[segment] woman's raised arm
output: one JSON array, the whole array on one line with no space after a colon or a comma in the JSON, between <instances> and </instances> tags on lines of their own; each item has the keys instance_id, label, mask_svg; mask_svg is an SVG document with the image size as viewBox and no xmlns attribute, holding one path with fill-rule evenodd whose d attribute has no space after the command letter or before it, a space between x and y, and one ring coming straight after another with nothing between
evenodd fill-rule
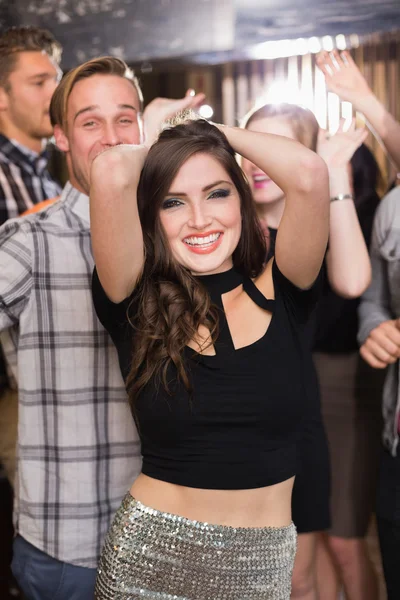
<instances>
[{"instance_id":1,"label":"woman's raised arm","mask_svg":"<svg viewBox=\"0 0 400 600\"><path fill-rule=\"evenodd\" d=\"M119 302L128 297L133 290L143 267L144 255L142 231L137 208L137 187L148 148L157 139L162 123L180 111L198 107L206 97L201 93L196 95L193 90L188 90L184 98L176 99L157 98L148 104L144 112L143 117L146 145L118 145L101 153L93 160L91 172L90 191L90 204L92 244L98 275L104 290L112 301Z\"/></svg>"},{"instance_id":2,"label":"woman's raised arm","mask_svg":"<svg viewBox=\"0 0 400 600\"><path fill-rule=\"evenodd\" d=\"M264 172L284 191L286 199L284 214L278 231L275 250L275 256L280 269L285 276L299 288L307 288L311 286L319 273L326 249L329 230L329 186L327 165L319 156L298 142L286 137L234 128L221 127L235 151L249 160Z\"/></svg>"},{"instance_id":3,"label":"woman's raised arm","mask_svg":"<svg viewBox=\"0 0 400 600\"><path fill-rule=\"evenodd\" d=\"M90 210L92 245L98 275L104 290L109 298L117 304L129 296L133 290L142 269L144 260L143 239L137 204L137 189L143 164L148 151L146 147L141 145L117 145L101 153L93 160L90 181Z\"/></svg>"},{"instance_id":4,"label":"woman's raised arm","mask_svg":"<svg viewBox=\"0 0 400 600\"><path fill-rule=\"evenodd\" d=\"M366 139L369 130L355 128L354 120L349 129L344 132L344 122L340 126L338 132L333 136L327 136L325 132L321 130L318 144L318 153L325 161L328 167L329 175L331 201L330 206L330 225L329 248L326 259L328 278L333 290L338 294L346 298L357 298L366 290L371 280L371 265L367 246L362 232L353 198L353 193L351 181L351 159L354 153Z\"/></svg>"}]
</instances>

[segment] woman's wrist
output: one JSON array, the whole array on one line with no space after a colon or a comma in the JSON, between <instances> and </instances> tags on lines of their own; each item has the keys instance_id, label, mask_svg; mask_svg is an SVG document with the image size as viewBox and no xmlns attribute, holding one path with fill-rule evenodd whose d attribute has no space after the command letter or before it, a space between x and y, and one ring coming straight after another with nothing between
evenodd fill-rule
<instances>
[{"instance_id":1,"label":"woman's wrist","mask_svg":"<svg viewBox=\"0 0 400 600\"><path fill-rule=\"evenodd\" d=\"M332 203L340 201L354 201L354 198L352 193L348 192L349 193L340 193L334 196L331 196L330 201Z\"/></svg>"},{"instance_id":2,"label":"woman's wrist","mask_svg":"<svg viewBox=\"0 0 400 600\"><path fill-rule=\"evenodd\" d=\"M329 168L329 179L330 197L332 198L337 196L340 194L348 194L352 192L350 183L348 166L345 167L335 168Z\"/></svg>"},{"instance_id":3,"label":"woman's wrist","mask_svg":"<svg viewBox=\"0 0 400 600\"><path fill-rule=\"evenodd\" d=\"M369 123L370 123L380 136L384 136L385 132L384 130L387 111L384 106L375 95L371 91L371 94L363 96L357 104L356 109L361 112Z\"/></svg>"}]
</instances>

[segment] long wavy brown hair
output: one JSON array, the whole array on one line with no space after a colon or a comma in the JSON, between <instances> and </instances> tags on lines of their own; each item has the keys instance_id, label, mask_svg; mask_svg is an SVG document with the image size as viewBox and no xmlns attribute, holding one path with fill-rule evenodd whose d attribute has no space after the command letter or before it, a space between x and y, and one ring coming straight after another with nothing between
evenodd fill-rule
<instances>
[{"instance_id":1,"label":"long wavy brown hair","mask_svg":"<svg viewBox=\"0 0 400 600\"><path fill-rule=\"evenodd\" d=\"M138 187L138 206L143 233L145 253L144 267L133 296L129 318L134 331L133 361L127 383L132 407L140 393L149 381L155 377L157 384L161 383L167 391L171 393L167 375L170 366L174 364L176 371L175 381L180 380L188 391L192 392L190 376L185 365L184 350L190 340L196 338L200 325L205 326L210 332L211 343L215 341L218 331L218 309L212 305L207 291L199 279L174 259L160 221L161 206L180 168L189 158L198 153L206 153L218 161L226 171L238 191L241 202L242 230L238 244L233 254L233 264L240 272L254 278L263 270L266 253L265 239L257 218L250 189L226 137L218 128L203 120L196 120L165 129L151 148L146 159Z\"/></svg>"}]
</instances>

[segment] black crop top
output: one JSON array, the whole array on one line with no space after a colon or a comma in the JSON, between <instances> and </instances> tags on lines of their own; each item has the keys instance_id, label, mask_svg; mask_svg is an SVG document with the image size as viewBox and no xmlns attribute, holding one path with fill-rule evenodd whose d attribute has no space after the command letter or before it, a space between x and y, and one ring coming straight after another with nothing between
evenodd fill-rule
<instances>
[{"instance_id":1,"label":"black crop top","mask_svg":"<svg viewBox=\"0 0 400 600\"><path fill-rule=\"evenodd\" d=\"M285 277L274 261L272 270L275 294L275 300L267 300L250 280L233 269L223 273L200 277L213 301L220 309L220 333L215 344L216 356L200 355L187 346L185 350L185 360L192 381L193 394L191 399L183 385L176 380L173 365L168 374L168 381L175 380L173 396L168 395L160 385L150 382L142 391L135 405L135 417L139 426L143 459L142 473L153 478L189 487L209 489L248 489L267 486L284 481L296 474L296 445L301 428L305 401L301 344L302 330L317 299L317 285L306 291L300 290ZM235 351L223 309L221 295L241 285L255 303L273 314L266 333L256 342ZM93 278L93 298L98 317L111 336L118 352L121 370L125 380L129 372L132 356L131 348L134 331L127 320L128 299L120 304L111 303L103 290L95 270ZM130 306L130 319L134 318L134 307Z\"/></svg>"}]
</instances>

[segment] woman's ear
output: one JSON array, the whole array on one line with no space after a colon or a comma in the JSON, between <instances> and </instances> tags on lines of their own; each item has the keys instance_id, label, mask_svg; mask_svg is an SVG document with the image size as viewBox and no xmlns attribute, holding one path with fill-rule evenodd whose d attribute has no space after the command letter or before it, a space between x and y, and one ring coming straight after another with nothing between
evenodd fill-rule
<instances>
[{"instance_id":1,"label":"woman's ear","mask_svg":"<svg viewBox=\"0 0 400 600\"><path fill-rule=\"evenodd\" d=\"M69 142L67 137L64 132L58 124L54 128L54 135L57 147L62 151L64 152L68 152L69 150Z\"/></svg>"}]
</instances>

